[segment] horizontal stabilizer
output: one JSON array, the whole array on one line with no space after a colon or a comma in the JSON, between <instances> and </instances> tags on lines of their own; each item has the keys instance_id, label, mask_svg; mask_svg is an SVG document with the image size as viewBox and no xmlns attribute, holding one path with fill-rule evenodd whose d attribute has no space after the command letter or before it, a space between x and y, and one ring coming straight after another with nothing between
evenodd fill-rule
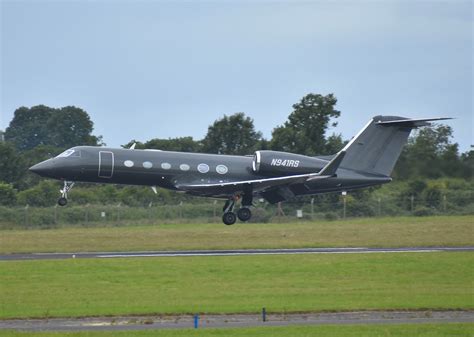
<instances>
[{"instance_id":1,"label":"horizontal stabilizer","mask_svg":"<svg viewBox=\"0 0 474 337\"><path fill-rule=\"evenodd\" d=\"M427 123L431 121L448 120L453 118L443 117L436 117L434 118L428 118L412 119L408 119L386 120L381 120L375 121L375 124L379 125L390 126L394 126L411 127L415 128L416 127L427 126L431 124Z\"/></svg>"}]
</instances>

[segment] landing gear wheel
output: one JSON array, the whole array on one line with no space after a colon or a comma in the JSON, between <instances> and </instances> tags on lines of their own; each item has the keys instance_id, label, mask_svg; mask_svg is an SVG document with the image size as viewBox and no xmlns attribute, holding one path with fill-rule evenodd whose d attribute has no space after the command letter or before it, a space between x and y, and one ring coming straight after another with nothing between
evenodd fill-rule
<instances>
[{"instance_id":1,"label":"landing gear wheel","mask_svg":"<svg viewBox=\"0 0 474 337\"><path fill-rule=\"evenodd\" d=\"M236 221L236 217L235 213L231 212L226 212L225 214L224 212L222 219L225 225L233 225Z\"/></svg>"},{"instance_id":2,"label":"landing gear wheel","mask_svg":"<svg viewBox=\"0 0 474 337\"><path fill-rule=\"evenodd\" d=\"M67 203L67 196L69 191L71 190L75 183L72 181L64 181L64 185L63 189L60 190L61 196L58 200L58 202L57 202L59 206L65 206Z\"/></svg>"},{"instance_id":3,"label":"landing gear wheel","mask_svg":"<svg viewBox=\"0 0 474 337\"><path fill-rule=\"evenodd\" d=\"M239 220L244 222L250 220L252 214L251 213L250 209L246 207L245 207L238 209L237 215L239 219Z\"/></svg>"},{"instance_id":4,"label":"landing gear wheel","mask_svg":"<svg viewBox=\"0 0 474 337\"><path fill-rule=\"evenodd\" d=\"M58 199L58 205L61 206L65 206L67 203L67 199L63 197L62 197Z\"/></svg>"}]
</instances>

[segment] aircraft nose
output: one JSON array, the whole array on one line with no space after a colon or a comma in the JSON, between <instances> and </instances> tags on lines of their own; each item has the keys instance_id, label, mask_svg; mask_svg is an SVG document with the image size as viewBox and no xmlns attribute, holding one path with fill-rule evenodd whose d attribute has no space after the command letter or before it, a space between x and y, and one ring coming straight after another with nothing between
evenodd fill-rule
<instances>
[{"instance_id":1,"label":"aircraft nose","mask_svg":"<svg viewBox=\"0 0 474 337\"><path fill-rule=\"evenodd\" d=\"M50 160L46 160L30 167L29 170L30 171L39 175L44 176L50 176L54 173L55 169L54 161Z\"/></svg>"}]
</instances>

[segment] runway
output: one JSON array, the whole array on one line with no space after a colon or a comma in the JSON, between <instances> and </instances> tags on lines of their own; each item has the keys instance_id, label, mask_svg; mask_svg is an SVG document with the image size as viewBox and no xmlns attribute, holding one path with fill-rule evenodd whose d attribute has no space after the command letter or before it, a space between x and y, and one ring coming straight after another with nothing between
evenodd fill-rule
<instances>
[{"instance_id":1,"label":"runway","mask_svg":"<svg viewBox=\"0 0 474 337\"><path fill-rule=\"evenodd\" d=\"M320 248L307 248L285 249L249 249L227 250L194 250L172 251L154 251L132 252L83 252L61 253L33 253L0 255L0 261L25 260L71 259L72 258L80 259L101 258L134 258L157 257L181 257L204 256L232 256L255 255L279 255L302 254L357 254L380 253L417 253L440 252L463 252L474 251L474 246L468 246L464 247L416 247L382 248L352 247Z\"/></svg>"},{"instance_id":2,"label":"runway","mask_svg":"<svg viewBox=\"0 0 474 337\"><path fill-rule=\"evenodd\" d=\"M332 324L394 324L417 323L468 323L474 321L474 311L452 310L454 311L367 311L351 312L276 314L268 314L264 323L262 314L253 314L199 315L198 328L252 327L263 326L311 325ZM93 330L137 330L183 328L194 328L194 317L190 315L163 315L161 316L125 316L82 318L59 318L12 320L0 320L0 329L7 329L29 331L70 331Z\"/></svg>"}]
</instances>

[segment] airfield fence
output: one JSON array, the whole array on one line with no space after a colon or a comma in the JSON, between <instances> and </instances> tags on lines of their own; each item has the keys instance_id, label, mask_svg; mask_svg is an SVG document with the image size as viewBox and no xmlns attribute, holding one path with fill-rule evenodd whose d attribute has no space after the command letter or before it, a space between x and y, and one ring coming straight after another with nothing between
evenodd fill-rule
<instances>
[{"instance_id":1,"label":"airfield fence","mask_svg":"<svg viewBox=\"0 0 474 337\"><path fill-rule=\"evenodd\" d=\"M395 197L390 196L382 197L369 194L363 196L343 195L337 194L302 198L295 200L273 205L267 203L260 199L255 200L252 211L253 215L251 222L255 223L264 222L282 222L324 220L334 220L358 217L413 216L474 214L474 192L445 195L437 195L431 198L422 198L413 196ZM216 223L221 221L223 201L201 199L198 203L186 202L182 201L176 204L155 205L150 203L146 204L141 207L133 207L120 204L101 205L97 204L75 205L71 203L65 207L54 206L50 207L0 207L0 229L29 228L51 228L67 226L86 226L84 227L135 225L174 223Z\"/></svg>"}]
</instances>

